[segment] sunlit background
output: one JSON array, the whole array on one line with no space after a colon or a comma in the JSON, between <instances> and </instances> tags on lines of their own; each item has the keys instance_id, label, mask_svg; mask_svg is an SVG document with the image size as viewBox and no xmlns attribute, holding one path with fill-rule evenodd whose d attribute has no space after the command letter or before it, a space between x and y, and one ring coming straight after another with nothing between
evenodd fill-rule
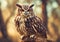
<instances>
[{"instance_id":1,"label":"sunlit background","mask_svg":"<svg viewBox=\"0 0 60 42\"><path fill-rule=\"evenodd\" d=\"M43 3L42 5L42 0L0 0L0 42L21 42L21 41L19 37L21 36L19 34L16 30L16 28L14 22L14 18L17 13L18 15L17 10L16 3L23 4L30 4L28 5L33 4L34 4L33 10L34 10L35 15L41 18L43 17L41 17L42 13L42 7ZM48 26L48 30L47 33L48 31L47 35L47 39L50 40L54 41L55 42L60 42L60 0L46 0L47 2L46 7L47 15L48 19L47 17L48 23L47 28Z\"/></svg>"}]
</instances>

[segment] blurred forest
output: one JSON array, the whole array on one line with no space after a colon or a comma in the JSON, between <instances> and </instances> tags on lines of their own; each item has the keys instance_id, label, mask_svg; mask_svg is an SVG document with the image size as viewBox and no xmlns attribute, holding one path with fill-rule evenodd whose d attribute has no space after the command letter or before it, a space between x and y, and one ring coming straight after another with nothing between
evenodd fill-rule
<instances>
[{"instance_id":1,"label":"blurred forest","mask_svg":"<svg viewBox=\"0 0 60 42\"><path fill-rule=\"evenodd\" d=\"M60 42L60 0L0 0L0 42L21 42L20 38L19 40L20 35L19 34L16 30L15 26L13 25L15 25L14 22L14 18L17 13L17 10L16 3L23 4L34 4L33 10L34 10L35 15L41 18L41 20L42 18L45 23L44 25L46 25L47 31L47 39L52 41L55 42Z\"/></svg>"}]
</instances>

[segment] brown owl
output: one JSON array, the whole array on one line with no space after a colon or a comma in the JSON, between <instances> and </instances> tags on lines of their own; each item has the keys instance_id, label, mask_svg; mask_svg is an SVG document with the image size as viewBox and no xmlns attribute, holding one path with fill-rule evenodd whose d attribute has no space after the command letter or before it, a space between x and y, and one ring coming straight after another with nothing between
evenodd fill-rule
<instances>
[{"instance_id":1,"label":"brown owl","mask_svg":"<svg viewBox=\"0 0 60 42\"><path fill-rule=\"evenodd\" d=\"M30 5L22 5L16 4L16 5L18 8L18 13L16 17L15 18L15 25L17 28L17 30L19 33L20 34L24 37L21 38L24 39L24 38L29 40L28 41L30 40L27 38L34 38L35 40L37 34L40 38L41 37L46 38L46 30L45 26L44 26L42 21L39 17L35 16L34 11L33 13L33 8L31 8L35 5L34 4ZM43 42L43 41L44 40L40 41Z\"/></svg>"}]
</instances>

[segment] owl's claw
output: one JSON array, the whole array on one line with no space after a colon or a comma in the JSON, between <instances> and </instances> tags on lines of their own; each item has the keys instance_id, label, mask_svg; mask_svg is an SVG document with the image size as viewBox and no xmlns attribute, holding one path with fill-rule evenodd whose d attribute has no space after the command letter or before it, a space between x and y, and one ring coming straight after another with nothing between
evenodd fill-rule
<instances>
[{"instance_id":1,"label":"owl's claw","mask_svg":"<svg viewBox=\"0 0 60 42\"><path fill-rule=\"evenodd\" d=\"M27 41L32 40L33 40L35 36L35 35L26 36L22 35L21 38L21 40L25 40L23 41L29 40Z\"/></svg>"},{"instance_id":2,"label":"owl's claw","mask_svg":"<svg viewBox=\"0 0 60 42\"><path fill-rule=\"evenodd\" d=\"M23 35L19 38L22 39L24 38L24 35Z\"/></svg>"},{"instance_id":3,"label":"owl's claw","mask_svg":"<svg viewBox=\"0 0 60 42\"><path fill-rule=\"evenodd\" d=\"M19 38L22 40L27 39L29 37L24 35L23 35Z\"/></svg>"},{"instance_id":4,"label":"owl's claw","mask_svg":"<svg viewBox=\"0 0 60 42\"><path fill-rule=\"evenodd\" d=\"M34 40L34 35L28 36L23 36L25 35L21 36L21 40L25 41L34 42L35 38Z\"/></svg>"},{"instance_id":5,"label":"owl's claw","mask_svg":"<svg viewBox=\"0 0 60 42\"><path fill-rule=\"evenodd\" d=\"M30 38L34 38L35 36L36 35L31 35Z\"/></svg>"}]
</instances>

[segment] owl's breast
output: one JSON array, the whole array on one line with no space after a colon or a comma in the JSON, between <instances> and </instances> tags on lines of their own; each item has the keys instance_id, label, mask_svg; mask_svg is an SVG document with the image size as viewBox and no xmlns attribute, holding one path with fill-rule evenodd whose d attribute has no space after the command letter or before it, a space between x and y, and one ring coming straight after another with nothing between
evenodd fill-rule
<instances>
[{"instance_id":1,"label":"owl's breast","mask_svg":"<svg viewBox=\"0 0 60 42\"><path fill-rule=\"evenodd\" d=\"M35 34L36 33L33 28L33 17L29 17L27 18L20 18L19 23L18 21L19 25L18 23L19 27L18 26L17 31L21 34L27 35L25 34L29 35L27 34Z\"/></svg>"},{"instance_id":2,"label":"owl's breast","mask_svg":"<svg viewBox=\"0 0 60 42\"><path fill-rule=\"evenodd\" d=\"M27 35L38 34L36 33L40 34L45 35L45 31L46 33L45 28L42 24L42 23L41 19L35 16L31 16L31 17L24 18L20 17L22 18L18 21L19 25L18 23L19 27L18 26L17 30L20 34Z\"/></svg>"}]
</instances>

